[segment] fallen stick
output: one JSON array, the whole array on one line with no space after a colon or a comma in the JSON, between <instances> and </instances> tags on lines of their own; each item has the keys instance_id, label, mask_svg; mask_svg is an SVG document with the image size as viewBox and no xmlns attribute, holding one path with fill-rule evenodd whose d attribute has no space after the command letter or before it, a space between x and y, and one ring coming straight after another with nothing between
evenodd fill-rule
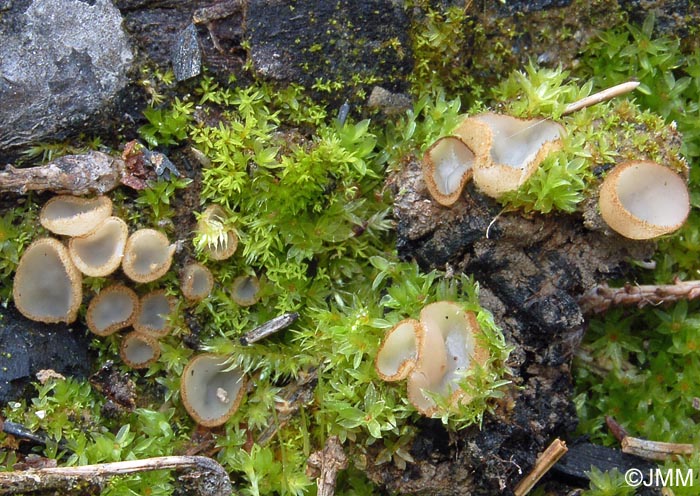
<instances>
[{"instance_id":1,"label":"fallen stick","mask_svg":"<svg viewBox=\"0 0 700 496\"><path fill-rule=\"evenodd\" d=\"M110 191L119 185L123 174L125 165L123 160L98 151L90 151L84 154L76 155L67 155L56 159L44 165L24 168L16 168L10 165L0 172L0 192L10 192L24 194L30 191L50 191L61 194L83 195L94 194L103 194Z\"/></svg>"},{"instance_id":2,"label":"fallen stick","mask_svg":"<svg viewBox=\"0 0 700 496\"><path fill-rule=\"evenodd\" d=\"M562 117L587 107L603 102L632 91L638 87L640 83L635 81L631 81L625 83L619 84L588 96L572 103L567 106L562 113Z\"/></svg>"},{"instance_id":3,"label":"fallen stick","mask_svg":"<svg viewBox=\"0 0 700 496\"><path fill-rule=\"evenodd\" d=\"M557 438L546 449L537 459L535 466L532 470L516 487L514 491L515 496L526 496L534 486L557 462L568 450L564 442Z\"/></svg>"},{"instance_id":4,"label":"fallen stick","mask_svg":"<svg viewBox=\"0 0 700 496\"><path fill-rule=\"evenodd\" d=\"M595 286L582 295L578 301L583 314L595 314L604 312L614 305L635 305L640 308L649 305L656 305L684 300L692 300L700 297L700 281L677 281L672 284L666 285L626 285L620 288L612 288L605 284Z\"/></svg>"},{"instance_id":5,"label":"fallen stick","mask_svg":"<svg viewBox=\"0 0 700 496\"><path fill-rule=\"evenodd\" d=\"M674 460L683 456L691 456L694 451L694 446L690 444L660 442L637 438L629 436L624 436L621 442L621 448L623 453L634 455L647 460L659 461Z\"/></svg>"},{"instance_id":6,"label":"fallen stick","mask_svg":"<svg viewBox=\"0 0 700 496\"><path fill-rule=\"evenodd\" d=\"M317 496L334 496L337 476L340 471L346 469L348 465L348 459L337 436L332 436L327 439L323 450L312 453L307 460L307 476L316 478L317 486Z\"/></svg>"},{"instance_id":7,"label":"fallen stick","mask_svg":"<svg viewBox=\"0 0 700 496\"><path fill-rule=\"evenodd\" d=\"M0 472L0 495L20 494L33 491L55 491L59 494L71 494L79 487L101 487L110 477L149 471L175 469L188 471L179 477L187 486L187 494L202 496L231 496L233 492L229 476L221 465L212 459L204 456L165 456L145 459L83 466L46 468L33 470L6 472Z\"/></svg>"}]
</instances>

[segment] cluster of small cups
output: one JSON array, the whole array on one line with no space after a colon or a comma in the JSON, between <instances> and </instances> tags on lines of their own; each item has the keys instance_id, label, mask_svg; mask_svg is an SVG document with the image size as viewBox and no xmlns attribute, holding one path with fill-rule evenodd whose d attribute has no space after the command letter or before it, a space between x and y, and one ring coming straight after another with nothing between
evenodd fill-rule
<instances>
[{"instance_id":1,"label":"cluster of small cups","mask_svg":"<svg viewBox=\"0 0 700 496\"><path fill-rule=\"evenodd\" d=\"M476 187L486 195L497 198L522 186L553 151L561 150L565 131L562 125L549 119L521 119L511 116L492 113L485 113L464 119L451 135L440 138L429 147L423 156L423 178L431 195L440 205L451 206L458 200L466 184L473 179ZM685 179L668 167L648 160L633 160L618 164L605 178L599 190L599 205L601 217L611 229L630 239L649 239L673 232L684 224L690 209L689 193Z\"/></svg>"}]
</instances>

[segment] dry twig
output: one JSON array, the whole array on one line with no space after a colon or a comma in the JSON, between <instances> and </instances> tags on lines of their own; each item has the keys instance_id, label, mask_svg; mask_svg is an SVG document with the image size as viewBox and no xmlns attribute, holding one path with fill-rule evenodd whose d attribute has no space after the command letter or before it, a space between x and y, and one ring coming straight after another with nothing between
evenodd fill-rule
<instances>
[{"instance_id":1,"label":"dry twig","mask_svg":"<svg viewBox=\"0 0 700 496\"><path fill-rule=\"evenodd\" d=\"M640 457L647 460L661 461L672 460L676 459L681 456L689 456L693 454L694 448L693 444L672 443L653 441L628 436L624 436L621 442L622 452Z\"/></svg>"},{"instance_id":2,"label":"dry twig","mask_svg":"<svg viewBox=\"0 0 700 496\"><path fill-rule=\"evenodd\" d=\"M22 194L32 191L50 191L61 194L85 195L90 194L103 194L117 187L120 183L124 167L124 160L96 151L90 151L84 154L63 156L44 165L25 168L16 168L8 164L4 171L0 171L0 192L12 192Z\"/></svg>"},{"instance_id":3,"label":"dry twig","mask_svg":"<svg viewBox=\"0 0 700 496\"><path fill-rule=\"evenodd\" d=\"M165 456L136 460L83 466L46 468L33 470L6 472L0 472L0 495L20 494L29 492L53 490L58 494L72 494L76 488L93 487L101 487L110 477L148 471L170 469L187 470L188 472L180 477L187 485L188 494L203 496L231 496L232 486L228 475L222 466L210 458L199 456Z\"/></svg>"},{"instance_id":4,"label":"dry twig","mask_svg":"<svg viewBox=\"0 0 700 496\"><path fill-rule=\"evenodd\" d=\"M602 102L632 91L638 87L640 83L635 81L629 81L631 82L622 83L588 96L568 105L562 113L562 116L568 115L582 109Z\"/></svg>"},{"instance_id":5,"label":"dry twig","mask_svg":"<svg viewBox=\"0 0 700 496\"><path fill-rule=\"evenodd\" d=\"M691 300L700 297L700 281L677 281L669 285L626 285L620 288L612 288L605 284L598 285L592 288L580 297L578 302L584 314L595 314L604 312L614 305L635 305L640 308L649 305L656 305L684 300Z\"/></svg>"},{"instance_id":6,"label":"dry twig","mask_svg":"<svg viewBox=\"0 0 700 496\"><path fill-rule=\"evenodd\" d=\"M537 459L535 466L532 470L517 486L514 491L515 496L526 496L534 486L557 462L568 450L564 442L557 438L547 448Z\"/></svg>"},{"instance_id":7,"label":"dry twig","mask_svg":"<svg viewBox=\"0 0 700 496\"><path fill-rule=\"evenodd\" d=\"M336 479L339 471L347 468L348 460L342 448L342 446L337 436L332 436L327 440L323 450L312 453L307 461L307 476L317 478L317 496L333 496L335 491Z\"/></svg>"}]
</instances>

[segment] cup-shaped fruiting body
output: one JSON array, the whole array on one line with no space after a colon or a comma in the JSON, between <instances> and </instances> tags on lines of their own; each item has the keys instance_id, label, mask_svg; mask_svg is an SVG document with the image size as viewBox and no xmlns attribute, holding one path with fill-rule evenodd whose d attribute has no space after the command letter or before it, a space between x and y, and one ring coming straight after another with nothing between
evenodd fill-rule
<instances>
[{"instance_id":1,"label":"cup-shaped fruiting body","mask_svg":"<svg viewBox=\"0 0 700 496\"><path fill-rule=\"evenodd\" d=\"M40 223L53 233L71 236L82 236L94 230L112 213L112 202L107 196L99 196L91 199L66 195L61 195L52 198L45 204L40 213Z\"/></svg>"},{"instance_id":2,"label":"cup-shaped fruiting body","mask_svg":"<svg viewBox=\"0 0 700 496\"><path fill-rule=\"evenodd\" d=\"M160 346L158 342L154 337L134 331L125 335L122 339L120 346L120 356L125 363L132 368L138 369L147 367L158 359L160 355Z\"/></svg>"},{"instance_id":3,"label":"cup-shaped fruiting body","mask_svg":"<svg viewBox=\"0 0 700 496\"><path fill-rule=\"evenodd\" d=\"M468 391L463 391L461 383L468 371L476 365L485 366L489 357L488 349L480 342L482 332L474 314L464 310L458 303L442 301L427 305L421 312L420 321L409 319L401 321L388 332L377 355L375 365L378 375L384 380L390 381L399 380L408 376L408 399L424 415L433 416L439 408L434 398L439 397L447 399L448 408L455 408L472 400Z\"/></svg>"},{"instance_id":4,"label":"cup-shaped fruiting body","mask_svg":"<svg viewBox=\"0 0 700 496\"><path fill-rule=\"evenodd\" d=\"M209 296L213 288L214 282L213 276L210 270L204 266L198 263L191 263L184 267L181 274L181 284L180 288L185 298L191 301L199 301Z\"/></svg>"},{"instance_id":5,"label":"cup-shaped fruiting body","mask_svg":"<svg viewBox=\"0 0 700 496\"><path fill-rule=\"evenodd\" d=\"M649 239L673 232L683 225L689 213L690 201L688 190L685 180L669 168L651 161L630 161L617 165L605 178L599 192L599 205L602 218L613 230L630 239Z\"/></svg>"},{"instance_id":6,"label":"cup-shaped fruiting body","mask_svg":"<svg viewBox=\"0 0 700 496\"><path fill-rule=\"evenodd\" d=\"M88 327L90 331L99 336L107 336L133 324L139 307L139 299L134 291L121 284L116 284L103 289L99 294L92 299L88 307L86 317Z\"/></svg>"},{"instance_id":7,"label":"cup-shaped fruiting body","mask_svg":"<svg viewBox=\"0 0 700 496\"><path fill-rule=\"evenodd\" d=\"M420 322L414 319L407 319L401 321L388 331L377 354L375 362L375 368L379 376L386 381L397 381L406 378L415 366L419 347L419 342L423 335Z\"/></svg>"},{"instance_id":8,"label":"cup-shaped fruiting body","mask_svg":"<svg viewBox=\"0 0 700 496\"><path fill-rule=\"evenodd\" d=\"M133 281L143 283L154 281L164 275L170 269L175 246L170 244L167 237L162 232L151 229L141 229L134 232L127 241L122 262L122 270Z\"/></svg>"},{"instance_id":9,"label":"cup-shaped fruiting body","mask_svg":"<svg viewBox=\"0 0 700 496\"><path fill-rule=\"evenodd\" d=\"M181 380L181 397L186 410L196 423L205 427L212 427L224 424L237 409L242 399L245 389L246 381L244 373L239 368L232 368L227 362L226 357L208 353L194 356L184 369Z\"/></svg>"},{"instance_id":10,"label":"cup-shaped fruiting body","mask_svg":"<svg viewBox=\"0 0 700 496\"><path fill-rule=\"evenodd\" d=\"M227 228L225 224L227 216L223 208L218 205L209 205L202 214L198 221L198 225L197 230L199 234L205 237L206 241L204 247L210 258L214 260L224 260L229 258L235 253L238 243L238 237L233 229Z\"/></svg>"},{"instance_id":11,"label":"cup-shaped fruiting body","mask_svg":"<svg viewBox=\"0 0 700 496\"><path fill-rule=\"evenodd\" d=\"M135 320L133 324L135 330L141 333L149 335L157 338L165 336L170 332L171 328L170 318L175 308L175 300L167 295L165 290L155 290L145 295L141 298L138 312Z\"/></svg>"},{"instance_id":12,"label":"cup-shaped fruiting body","mask_svg":"<svg viewBox=\"0 0 700 496\"><path fill-rule=\"evenodd\" d=\"M473 177L476 186L488 196L498 198L507 192L516 190L523 185L549 154L561 148L565 130L561 124L545 119L521 119L511 116L492 113L485 113L467 119L453 132L472 149L476 155Z\"/></svg>"},{"instance_id":13,"label":"cup-shaped fruiting body","mask_svg":"<svg viewBox=\"0 0 700 496\"><path fill-rule=\"evenodd\" d=\"M64 322L69 323L75 321L82 298L82 275L74 265L65 246L58 240L51 238L40 238L32 243L23 254L17 267L13 287L13 299L18 310L26 317L33 320L48 323Z\"/></svg>"},{"instance_id":14,"label":"cup-shaped fruiting body","mask_svg":"<svg viewBox=\"0 0 700 496\"><path fill-rule=\"evenodd\" d=\"M240 306L251 306L258 302L259 299L260 285L257 277L244 275L236 278L233 282L231 292L232 299Z\"/></svg>"},{"instance_id":15,"label":"cup-shaped fruiting body","mask_svg":"<svg viewBox=\"0 0 700 496\"><path fill-rule=\"evenodd\" d=\"M488 350L482 346L479 340L481 329L473 312L466 311L456 303L452 302L442 301L427 305L421 312L420 320L425 329L427 334L434 332L441 334L444 342L447 359L445 372L438 386L434 391L443 396L450 395L452 405L456 406L460 401L468 402L470 398L459 386L459 381L463 378L466 371L476 364L483 366L486 362L489 356Z\"/></svg>"},{"instance_id":16,"label":"cup-shaped fruiting body","mask_svg":"<svg viewBox=\"0 0 700 496\"><path fill-rule=\"evenodd\" d=\"M85 236L72 238L69 243L69 251L74 264L83 274L94 277L102 277L110 274L118 268L122 260L128 235L128 228L125 222L117 217L108 217L94 230Z\"/></svg>"},{"instance_id":17,"label":"cup-shaped fruiting body","mask_svg":"<svg viewBox=\"0 0 700 496\"><path fill-rule=\"evenodd\" d=\"M453 136L448 136L439 139L428 148L424 155L422 168L424 181L432 197L439 203L445 206L450 206L457 201L466 183L471 179L475 160L475 153L460 139Z\"/></svg>"},{"instance_id":18,"label":"cup-shaped fruiting body","mask_svg":"<svg viewBox=\"0 0 700 496\"><path fill-rule=\"evenodd\" d=\"M447 353L444 339L441 333L433 327L428 328L421 323L421 337L418 341L417 358L416 364L409 376L407 387L409 401L423 414L431 417L436 411L436 403L429 395L442 393L442 379L447 368Z\"/></svg>"}]
</instances>

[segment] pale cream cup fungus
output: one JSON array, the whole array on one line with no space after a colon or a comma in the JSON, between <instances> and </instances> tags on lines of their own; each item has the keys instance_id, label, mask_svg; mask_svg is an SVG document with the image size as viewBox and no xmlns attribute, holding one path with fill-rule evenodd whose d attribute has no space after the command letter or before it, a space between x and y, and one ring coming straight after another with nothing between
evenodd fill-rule
<instances>
[{"instance_id":1,"label":"pale cream cup fungus","mask_svg":"<svg viewBox=\"0 0 700 496\"><path fill-rule=\"evenodd\" d=\"M649 161L630 161L619 164L607 174L601 186L599 194L599 206L602 218L613 230L630 239L640 240L653 238L676 231L684 224L690 209L690 200L686 181L672 170L657 163Z\"/></svg>"},{"instance_id":2,"label":"pale cream cup fungus","mask_svg":"<svg viewBox=\"0 0 700 496\"><path fill-rule=\"evenodd\" d=\"M69 251L74 264L83 274L94 277L104 277L115 271L121 263L128 235L128 228L125 222L117 217L108 217L95 229L87 235L72 238L69 243Z\"/></svg>"},{"instance_id":3,"label":"pale cream cup fungus","mask_svg":"<svg viewBox=\"0 0 700 496\"><path fill-rule=\"evenodd\" d=\"M492 113L484 113L465 119L454 132L476 155L473 173L473 179L477 187L488 196L498 198L507 192L516 190L524 184L549 154L561 148L565 130L561 124L545 119L521 119L511 116Z\"/></svg>"},{"instance_id":4,"label":"pale cream cup fungus","mask_svg":"<svg viewBox=\"0 0 700 496\"><path fill-rule=\"evenodd\" d=\"M90 331L99 336L107 336L133 324L139 307L139 300L135 292L129 288L121 284L115 284L104 289L90 301L86 315L87 324Z\"/></svg>"},{"instance_id":5,"label":"pale cream cup fungus","mask_svg":"<svg viewBox=\"0 0 700 496\"><path fill-rule=\"evenodd\" d=\"M464 377L464 373L476 364L483 366L489 357L489 351L478 342L482 331L473 312L466 311L455 302L442 301L427 305L421 312L420 320L427 333L433 332L440 332L444 341L447 358L445 372L436 391L443 396L450 395L452 405L456 406L460 401L467 402L471 399L459 386L460 380Z\"/></svg>"},{"instance_id":6,"label":"pale cream cup fungus","mask_svg":"<svg viewBox=\"0 0 700 496\"><path fill-rule=\"evenodd\" d=\"M232 299L240 306L251 306L258 302L259 299L260 285L257 277L245 275L236 278L233 282L231 292Z\"/></svg>"},{"instance_id":7,"label":"pale cream cup fungus","mask_svg":"<svg viewBox=\"0 0 700 496\"><path fill-rule=\"evenodd\" d=\"M489 352L480 341L482 332L474 314L464 310L458 303L442 301L427 305L421 312L420 321L409 319L401 321L387 333L375 360L375 367L379 376L386 381L400 380L408 376L407 390L409 400L418 411L427 416L433 416L439 409L434 397L447 398L449 408L455 408L472 400L468 392L463 390L460 384L469 370L477 365L485 366L489 357Z\"/></svg>"},{"instance_id":8,"label":"pale cream cup fungus","mask_svg":"<svg viewBox=\"0 0 700 496\"><path fill-rule=\"evenodd\" d=\"M473 168L475 160L475 153L460 139L453 136L447 136L439 139L428 148L424 154L422 168L424 180L431 196L441 205L450 206L458 200L466 183L472 178Z\"/></svg>"},{"instance_id":9,"label":"pale cream cup fungus","mask_svg":"<svg viewBox=\"0 0 700 496\"><path fill-rule=\"evenodd\" d=\"M122 339L119 352L123 362L132 368L136 369L145 368L158 359L161 353L159 343L154 337L134 331L125 335Z\"/></svg>"},{"instance_id":10,"label":"pale cream cup fungus","mask_svg":"<svg viewBox=\"0 0 700 496\"><path fill-rule=\"evenodd\" d=\"M127 241L122 262L122 270L133 282L144 283L153 281L164 275L170 268L176 246L170 244L167 237L162 232L152 229L140 229L131 234Z\"/></svg>"},{"instance_id":11,"label":"pale cream cup fungus","mask_svg":"<svg viewBox=\"0 0 700 496\"><path fill-rule=\"evenodd\" d=\"M181 379L181 396L184 406L188 413L197 424L206 427L214 427L225 423L238 408L243 397L246 387L246 379L244 374L239 368L231 368L227 363L226 357L220 355L205 353L193 357L184 369Z\"/></svg>"},{"instance_id":12,"label":"pale cream cup fungus","mask_svg":"<svg viewBox=\"0 0 700 496\"><path fill-rule=\"evenodd\" d=\"M214 283L214 279L210 270L204 266L198 263L191 263L184 267L181 273L180 288L185 298L191 301L200 301L209 296L213 288Z\"/></svg>"},{"instance_id":13,"label":"pale cream cup fungus","mask_svg":"<svg viewBox=\"0 0 700 496\"><path fill-rule=\"evenodd\" d=\"M387 332L375 359L375 368L381 379L388 382L403 380L414 369L418 355L419 342L423 335L423 330L420 323L414 319L404 319Z\"/></svg>"},{"instance_id":14,"label":"pale cream cup fungus","mask_svg":"<svg viewBox=\"0 0 700 496\"><path fill-rule=\"evenodd\" d=\"M431 416L436 412L437 407L430 394L440 394L442 390L441 383L447 369L447 354L444 339L441 333L433 327L427 328L421 323L422 336L418 341L418 357L415 366L408 377L407 390L409 400L418 411L427 416Z\"/></svg>"},{"instance_id":15,"label":"pale cream cup fungus","mask_svg":"<svg viewBox=\"0 0 700 496\"><path fill-rule=\"evenodd\" d=\"M155 290L145 295L141 298L138 312L135 320L133 326L136 331L158 338L166 336L171 330L171 325L170 318L175 308L175 300L167 295L165 290Z\"/></svg>"},{"instance_id":16,"label":"pale cream cup fungus","mask_svg":"<svg viewBox=\"0 0 700 496\"><path fill-rule=\"evenodd\" d=\"M60 195L52 198L42 208L39 216L40 222L45 228L56 234L72 236L81 236L89 233L99 226L112 212L112 202L107 196L100 196L93 198L85 198L68 195Z\"/></svg>"},{"instance_id":17,"label":"pale cream cup fungus","mask_svg":"<svg viewBox=\"0 0 700 496\"><path fill-rule=\"evenodd\" d=\"M40 238L32 243L24 252L18 264L14 279L13 290L13 298L16 307L24 316L32 320L48 323L66 322L71 323L75 321L82 301L82 275L74 265L65 246L58 240L51 238Z\"/></svg>"}]
</instances>

